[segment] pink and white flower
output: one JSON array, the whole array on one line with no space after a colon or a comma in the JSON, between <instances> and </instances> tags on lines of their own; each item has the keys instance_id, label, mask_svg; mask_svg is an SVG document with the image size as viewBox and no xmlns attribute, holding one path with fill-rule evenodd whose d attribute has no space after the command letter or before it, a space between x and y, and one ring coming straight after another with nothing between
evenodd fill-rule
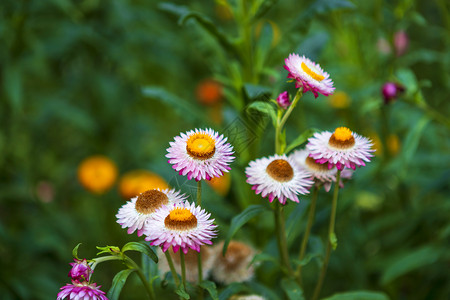
<instances>
[{"instance_id":1,"label":"pink and white flower","mask_svg":"<svg viewBox=\"0 0 450 300\"><path fill-rule=\"evenodd\" d=\"M96 283L89 284L87 281L80 283L81 282L72 281L72 284L68 284L61 288L61 290L57 296L57 300L61 300L65 299L68 300L108 300L104 292L100 290L101 286L96 286Z\"/></svg>"},{"instance_id":2,"label":"pink and white flower","mask_svg":"<svg viewBox=\"0 0 450 300\"><path fill-rule=\"evenodd\" d=\"M284 155L275 155L267 158L265 157L251 161L246 169L247 183L252 184L252 189L263 197L268 197L271 203L276 197L281 204L285 204L287 199L289 199L295 202L299 202L298 194L307 194L309 189L313 183L309 178L311 174L297 167L292 159L287 157Z\"/></svg>"},{"instance_id":3,"label":"pink and white flower","mask_svg":"<svg viewBox=\"0 0 450 300\"><path fill-rule=\"evenodd\" d=\"M306 147L310 153L309 156L316 160L317 163L323 164L328 163L328 168L332 169L335 165L337 169L342 170L346 167L355 170L357 166L365 166L365 162L370 162L370 159L373 155L374 149L372 149L373 144L370 140L351 131L345 127L339 127L333 132L325 131L320 133L316 133L308 140L309 142Z\"/></svg>"},{"instance_id":4,"label":"pink and white flower","mask_svg":"<svg viewBox=\"0 0 450 300\"><path fill-rule=\"evenodd\" d=\"M157 210L164 205L172 205L186 200L187 196L173 189L166 189L162 190L158 189L153 189L144 192L133 198L121 207L116 215L118 223L124 228L128 228L127 232L130 234L137 230L137 235L140 236L143 234L144 228L147 221L154 213Z\"/></svg>"},{"instance_id":5,"label":"pink and white flower","mask_svg":"<svg viewBox=\"0 0 450 300\"><path fill-rule=\"evenodd\" d=\"M334 93L335 87L333 87L333 82L330 78L330 75L321 68L320 65L312 61L304 56L304 54L301 58L298 54L290 54L288 58L285 61L285 65L284 67L289 73L287 77L293 79L296 83L296 88L303 88L303 93L311 90L316 99L318 97L318 93L328 96Z\"/></svg>"},{"instance_id":6,"label":"pink and white flower","mask_svg":"<svg viewBox=\"0 0 450 300\"><path fill-rule=\"evenodd\" d=\"M187 176L189 180L194 179L197 181L202 180L209 180L215 177L219 177L230 170L229 164L234 160L233 153L233 147L227 142L227 138L211 129L196 129L181 134L175 137L173 142L170 142L170 147L167 149L168 153L165 157L169 158L168 162L173 165L172 168L179 172L180 175Z\"/></svg>"},{"instance_id":7,"label":"pink and white flower","mask_svg":"<svg viewBox=\"0 0 450 300\"><path fill-rule=\"evenodd\" d=\"M214 219L209 219L210 214L199 206L195 206L194 203L184 202L172 205L166 205L159 209L147 223L145 227L144 235L148 236L144 239L151 242L150 245L161 246L164 253L172 246L175 253L180 249L186 254L190 248L200 253L200 246L206 244L212 245L211 239L217 235L215 229L217 226L213 224Z\"/></svg>"}]
</instances>

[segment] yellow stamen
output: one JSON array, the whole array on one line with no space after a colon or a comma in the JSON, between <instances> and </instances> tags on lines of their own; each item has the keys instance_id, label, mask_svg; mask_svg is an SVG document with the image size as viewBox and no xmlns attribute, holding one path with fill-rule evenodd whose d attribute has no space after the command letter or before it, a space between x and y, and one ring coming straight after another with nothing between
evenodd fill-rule
<instances>
[{"instance_id":1,"label":"yellow stamen","mask_svg":"<svg viewBox=\"0 0 450 300\"><path fill-rule=\"evenodd\" d=\"M203 160L210 158L214 155L215 151L215 142L213 138L209 135L205 133L195 133L187 139L186 149L189 155L194 158Z\"/></svg>"},{"instance_id":2,"label":"yellow stamen","mask_svg":"<svg viewBox=\"0 0 450 300\"><path fill-rule=\"evenodd\" d=\"M329 145L333 146L333 147L341 149L345 149L353 147L355 143L355 139L354 138L351 130L345 127L338 127L332 135L329 140Z\"/></svg>"},{"instance_id":3,"label":"yellow stamen","mask_svg":"<svg viewBox=\"0 0 450 300\"><path fill-rule=\"evenodd\" d=\"M171 211L167 217L166 217L164 222L166 227L173 230L185 230L193 228L197 226L197 218L191 213L189 209L185 208L176 208Z\"/></svg>"},{"instance_id":4,"label":"yellow stamen","mask_svg":"<svg viewBox=\"0 0 450 300\"><path fill-rule=\"evenodd\" d=\"M314 79L318 81L321 81L326 78L323 75L316 73L318 71L316 70L312 70L303 62L302 61L301 66L302 70ZM313 71L317 71L315 72Z\"/></svg>"}]
</instances>

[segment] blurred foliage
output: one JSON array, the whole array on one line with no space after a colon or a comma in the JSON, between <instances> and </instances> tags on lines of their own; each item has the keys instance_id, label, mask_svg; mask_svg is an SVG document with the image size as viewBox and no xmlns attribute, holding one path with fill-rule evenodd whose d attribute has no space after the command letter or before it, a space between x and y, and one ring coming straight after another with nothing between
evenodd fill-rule
<instances>
[{"instance_id":1,"label":"blurred foliage","mask_svg":"<svg viewBox=\"0 0 450 300\"><path fill-rule=\"evenodd\" d=\"M333 79L338 90L347 94L350 105L335 107L322 96L315 100L305 94L288 124L287 140L292 141L308 127L331 131L340 124L378 140L381 151L367 167L360 169L341 192L336 229L340 244L332 256L322 295L331 299L351 299L344 292L367 290L383 292L393 299L449 299L450 227L450 138L448 121L450 85L450 6L445 0L428 1L408 0L384 1L313 0L193 1L52 0L42 1L2 0L0 4L0 124L0 294L3 299L52 299L67 281L72 248L81 241L80 257L94 257L97 245L121 245L137 239L126 234L115 221L115 213L124 202L116 187L101 195L88 192L77 182L77 169L82 160L93 155L105 155L114 161L121 175L130 170L143 169L158 173L172 186L195 196L195 184L175 174L164 157L166 147L176 134L198 127L210 126L227 135L237 150L238 160L233 164L231 191L223 197L205 184L204 207L212 213L220 227L220 239L226 238L231 218L251 205L266 203L254 194L245 182L244 169L250 159L273 153L273 134L267 118L260 112L245 109L255 100L273 99L284 89L294 94L293 84L286 83L282 60L295 51L319 62ZM289 280L276 285L277 269L272 261L262 261L255 279L244 285L218 286L224 297L243 290L264 295L269 299L281 296L297 297ZM326 235L330 195L321 192L309 250L314 256L304 269L307 300L314 285L324 249L321 238ZM263 213L240 228L236 235L269 254L277 255L272 220ZM288 205L288 240L294 258L306 223L304 215L309 198L297 205ZM223 100L216 105L206 105L196 99L196 84L211 78L223 85ZM407 91L396 101L384 106L380 89L386 80L403 84ZM120 264L103 264L93 277L107 291ZM122 299L142 299L139 283L132 274L123 291ZM404 30L410 40L404 55L396 56L394 33ZM170 290L158 284L158 292L171 295ZM396 147L388 143L393 135L398 137ZM377 298L377 293L361 292Z\"/></svg>"}]
</instances>

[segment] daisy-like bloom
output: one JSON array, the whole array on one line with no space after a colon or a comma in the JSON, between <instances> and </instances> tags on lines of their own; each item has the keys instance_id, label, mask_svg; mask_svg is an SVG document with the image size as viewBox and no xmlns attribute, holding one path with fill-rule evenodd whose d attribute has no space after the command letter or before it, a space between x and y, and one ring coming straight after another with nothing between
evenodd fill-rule
<instances>
[{"instance_id":1,"label":"daisy-like bloom","mask_svg":"<svg viewBox=\"0 0 450 300\"><path fill-rule=\"evenodd\" d=\"M198 256L196 252L190 251L185 255L186 281L193 283L197 283L198 279ZM211 270L215 262L215 253L211 246L202 246L200 251L202 263L202 278L205 279L208 277ZM168 263L162 250L158 248L158 258L159 256L158 268L161 274L164 274L171 271ZM181 266L180 255L176 253L175 254L171 248L168 251L172 259L175 269L178 274L181 274Z\"/></svg>"},{"instance_id":2,"label":"daisy-like bloom","mask_svg":"<svg viewBox=\"0 0 450 300\"><path fill-rule=\"evenodd\" d=\"M61 288L61 290L57 296L57 300L64 300L62 299L71 300L108 300L104 292L100 290L101 286L96 286L96 283L89 284L87 281L80 283L72 280L72 284L68 284Z\"/></svg>"},{"instance_id":3,"label":"daisy-like bloom","mask_svg":"<svg viewBox=\"0 0 450 300\"><path fill-rule=\"evenodd\" d=\"M199 206L196 207L194 203L183 202L172 205L165 205L157 211L146 224L144 233L147 237L144 240L151 241L150 245L162 246L162 251L166 252L168 248L172 246L175 253L180 249L186 254L190 248L200 253L201 245L206 244L212 245L211 239L217 235L215 229L217 226L213 224L214 219L209 219L210 214Z\"/></svg>"},{"instance_id":4,"label":"daisy-like bloom","mask_svg":"<svg viewBox=\"0 0 450 300\"><path fill-rule=\"evenodd\" d=\"M128 228L127 232L130 234L137 230L138 236L142 236L146 222L158 209L165 205L172 205L184 201L188 197L172 189L166 189L162 190L156 189L152 189L142 193L138 196L133 198L121 207L116 215L118 223L124 228Z\"/></svg>"},{"instance_id":5,"label":"daisy-like bloom","mask_svg":"<svg viewBox=\"0 0 450 300\"><path fill-rule=\"evenodd\" d=\"M69 263L72 267L71 271L70 271L68 276L72 278L72 281L79 282L89 281L91 275L93 271L92 270L88 264L86 259L78 260L80 259L74 259L74 263Z\"/></svg>"},{"instance_id":6,"label":"daisy-like bloom","mask_svg":"<svg viewBox=\"0 0 450 300\"><path fill-rule=\"evenodd\" d=\"M305 149L301 150L297 150L288 156L293 159L296 164L300 167L312 174L311 179L315 181L317 185L323 185L327 193L330 189L332 183L336 181L337 168L328 169L328 163L321 164L316 162L313 158L309 156L309 151ZM340 178L350 179L353 173L353 171L349 169L344 169L341 173ZM345 187L341 179L339 183L341 188Z\"/></svg>"},{"instance_id":7,"label":"daisy-like bloom","mask_svg":"<svg viewBox=\"0 0 450 300\"><path fill-rule=\"evenodd\" d=\"M252 247L244 243L236 241L231 241L228 246L225 256L222 255L223 242L214 247L214 250L218 253L217 258L212 271L212 275L215 281L228 285L233 282L242 282L250 280L254 275L254 269L253 265L249 266L256 252Z\"/></svg>"},{"instance_id":8,"label":"daisy-like bloom","mask_svg":"<svg viewBox=\"0 0 450 300\"><path fill-rule=\"evenodd\" d=\"M372 149L373 144L369 139L359 135L344 127L338 127L333 133L326 131L319 133L315 133L314 136L309 139L306 148L310 151L310 155L318 163L323 164L328 163L328 169L332 169L335 165L337 169L342 170L346 167L355 170L357 166L365 166L365 162L370 162L370 157L372 157L375 150Z\"/></svg>"},{"instance_id":9,"label":"daisy-like bloom","mask_svg":"<svg viewBox=\"0 0 450 300\"><path fill-rule=\"evenodd\" d=\"M227 142L227 138L211 129L196 129L181 134L174 138L174 142L170 142L170 147L167 149L168 153L165 157L169 158L169 162L172 166L180 175L187 176L190 181L193 177L196 181L203 180L209 180L215 177L219 177L230 170L229 164L234 160L233 153L233 147Z\"/></svg>"},{"instance_id":10,"label":"daisy-like bloom","mask_svg":"<svg viewBox=\"0 0 450 300\"><path fill-rule=\"evenodd\" d=\"M335 89L333 86L333 81L329 78L329 74L322 69L319 64L314 63L309 59L304 56L304 54L301 58L298 54L290 54L288 58L285 61L285 65L284 67L289 73L287 77L295 80L297 88L303 88L303 91L306 92L311 90L316 98L318 97L318 92L326 96L333 94Z\"/></svg>"},{"instance_id":11,"label":"daisy-like bloom","mask_svg":"<svg viewBox=\"0 0 450 300\"><path fill-rule=\"evenodd\" d=\"M307 194L309 189L313 183L309 178L311 174L297 167L291 158L286 157L286 155L273 155L275 156L261 158L250 162L248 167L246 169L247 183L253 185L252 188L257 194L261 194L262 197L268 197L271 203L276 197L281 204L285 204L287 199L289 199L295 202L299 202L298 194Z\"/></svg>"}]
</instances>

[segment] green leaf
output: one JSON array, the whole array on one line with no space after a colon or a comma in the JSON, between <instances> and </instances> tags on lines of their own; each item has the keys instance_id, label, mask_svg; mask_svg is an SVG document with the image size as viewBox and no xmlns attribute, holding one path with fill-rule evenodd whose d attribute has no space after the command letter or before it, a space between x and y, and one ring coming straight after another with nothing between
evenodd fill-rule
<instances>
[{"instance_id":1,"label":"green leaf","mask_svg":"<svg viewBox=\"0 0 450 300\"><path fill-rule=\"evenodd\" d=\"M214 37L221 46L229 52L234 54L239 56L239 54L233 44L224 33L222 33L212 21L206 16L198 12L191 11L190 9L185 6L181 6L171 3L162 3L158 5L159 9L166 11L179 16L178 23L180 25L184 25L190 19L195 19L198 23L203 28L213 37Z\"/></svg>"},{"instance_id":2,"label":"green leaf","mask_svg":"<svg viewBox=\"0 0 450 300\"><path fill-rule=\"evenodd\" d=\"M106 253L114 255L121 255L121 252L119 247L115 246L109 246L101 247L97 246L96 248L101 251L96 254L98 255L104 253Z\"/></svg>"},{"instance_id":3,"label":"green leaf","mask_svg":"<svg viewBox=\"0 0 450 300\"><path fill-rule=\"evenodd\" d=\"M298 266L304 266L308 264L312 259L321 255L321 254L317 252L315 253L310 253L306 254L304 258L302 260L294 259L291 261Z\"/></svg>"},{"instance_id":4,"label":"green leaf","mask_svg":"<svg viewBox=\"0 0 450 300\"><path fill-rule=\"evenodd\" d=\"M130 242L126 244L125 244L122 249L122 252L131 251L129 250L136 251L137 251L147 255L149 257L156 263L158 263L158 257L150 246L146 244L137 242Z\"/></svg>"},{"instance_id":5,"label":"green leaf","mask_svg":"<svg viewBox=\"0 0 450 300\"><path fill-rule=\"evenodd\" d=\"M205 281L207 280L200 282L200 287L201 287L209 292L210 295L213 300L217 300L219 299L217 291L216 284L215 283L211 281Z\"/></svg>"},{"instance_id":6,"label":"green leaf","mask_svg":"<svg viewBox=\"0 0 450 300\"><path fill-rule=\"evenodd\" d=\"M261 205L251 205L243 211L238 215L233 218L231 222L230 228L224 243L222 254L225 255L228 245L232 238L238 230L241 227L252 218L265 211L269 209L265 206Z\"/></svg>"},{"instance_id":7,"label":"green leaf","mask_svg":"<svg viewBox=\"0 0 450 300\"><path fill-rule=\"evenodd\" d=\"M405 139L404 145L402 148L404 149L402 155L402 160L403 166L408 166L412 159L418 147L420 139L424 130L430 119L424 115L415 125L409 132Z\"/></svg>"},{"instance_id":8,"label":"green leaf","mask_svg":"<svg viewBox=\"0 0 450 300\"><path fill-rule=\"evenodd\" d=\"M265 86L257 85L248 83L244 83L243 89L248 98L252 101L258 100L261 99L266 99L270 98L271 93L271 89Z\"/></svg>"},{"instance_id":9,"label":"green leaf","mask_svg":"<svg viewBox=\"0 0 450 300\"><path fill-rule=\"evenodd\" d=\"M77 259L79 259L78 256L78 250L79 246L83 243L79 243L78 245L73 248L72 253L73 257Z\"/></svg>"},{"instance_id":10,"label":"green leaf","mask_svg":"<svg viewBox=\"0 0 450 300\"><path fill-rule=\"evenodd\" d=\"M432 263L436 262L443 252L442 250L433 246L427 246L411 251L406 252L403 256L397 259L389 266L385 270L381 278L381 283L385 285L391 282L399 277L404 275L411 271L416 270Z\"/></svg>"},{"instance_id":11,"label":"green leaf","mask_svg":"<svg viewBox=\"0 0 450 300\"><path fill-rule=\"evenodd\" d=\"M265 0L259 7L255 14L254 14L252 18L252 22L254 22L256 21L265 15L278 1L279 0Z\"/></svg>"},{"instance_id":12,"label":"green leaf","mask_svg":"<svg viewBox=\"0 0 450 300\"><path fill-rule=\"evenodd\" d=\"M289 300L304 300L303 292L302 288L298 286L298 285L294 280L286 278L282 278L281 285Z\"/></svg>"},{"instance_id":13,"label":"green leaf","mask_svg":"<svg viewBox=\"0 0 450 300\"><path fill-rule=\"evenodd\" d=\"M287 146L285 153L288 153L295 148L306 142L314 133L320 131L317 129L313 128L309 128L302 133L293 141Z\"/></svg>"},{"instance_id":14,"label":"green leaf","mask_svg":"<svg viewBox=\"0 0 450 300\"><path fill-rule=\"evenodd\" d=\"M327 298L321 299L324 300L389 300L388 296L383 293L379 292L365 291L355 291L353 292L339 293Z\"/></svg>"},{"instance_id":15,"label":"green leaf","mask_svg":"<svg viewBox=\"0 0 450 300\"><path fill-rule=\"evenodd\" d=\"M219 296L219 300L227 300L231 298L231 296L244 291L248 291L248 287L246 287L243 283L239 283L235 282L229 285L223 290Z\"/></svg>"},{"instance_id":16,"label":"green leaf","mask_svg":"<svg viewBox=\"0 0 450 300\"><path fill-rule=\"evenodd\" d=\"M250 104L247 108L247 112L249 113L253 110L254 110L258 111L271 118L273 124L277 123L276 122L276 111L273 105L269 102L255 101Z\"/></svg>"},{"instance_id":17,"label":"green leaf","mask_svg":"<svg viewBox=\"0 0 450 300\"><path fill-rule=\"evenodd\" d=\"M249 264L249 266L253 264L258 262L262 262L269 261L275 264L275 265L279 265L279 261L272 255L265 253L259 253L255 255L252 260Z\"/></svg>"},{"instance_id":18,"label":"green leaf","mask_svg":"<svg viewBox=\"0 0 450 300\"><path fill-rule=\"evenodd\" d=\"M107 298L111 300L118 300L122 289L128 277L132 272L137 271L134 269L125 269L116 274L114 278L113 279L112 285L110 289L107 294Z\"/></svg>"},{"instance_id":19,"label":"green leaf","mask_svg":"<svg viewBox=\"0 0 450 300\"><path fill-rule=\"evenodd\" d=\"M329 238L329 239L332 246L333 250L336 250L338 244L336 235L334 232L330 233Z\"/></svg>"},{"instance_id":20,"label":"green leaf","mask_svg":"<svg viewBox=\"0 0 450 300\"><path fill-rule=\"evenodd\" d=\"M411 95L415 94L418 90L418 84L417 79L413 71L409 69L400 69L396 72L396 76L402 85L405 87L406 91L406 95Z\"/></svg>"},{"instance_id":21,"label":"green leaf","mask_svg":"<svg viewBox=\"0 0 450 300\"><path fill-rule=\"evenodd\" d=\"M175 290L175 293L181 297L181 298L186 299L190 299L190 295L185 291L183 285L179 285L181 286L179 288Z\"/></svg>"},{"instance_id":22,"label":"green leaf","mask_svg":"<svg viewBox=\"0 0 450 300\"><path fill-rule=\"evenodd\" d=\"M164 89L159 87L153 86L148 86L141 89L144 96L157 100L172 107L178 114L184 118L188 118L193 121L196 120L200 120L204 121L204 115L202 111L193 104L177 96L170 93Z\"/></svg>"}]
</instances>

